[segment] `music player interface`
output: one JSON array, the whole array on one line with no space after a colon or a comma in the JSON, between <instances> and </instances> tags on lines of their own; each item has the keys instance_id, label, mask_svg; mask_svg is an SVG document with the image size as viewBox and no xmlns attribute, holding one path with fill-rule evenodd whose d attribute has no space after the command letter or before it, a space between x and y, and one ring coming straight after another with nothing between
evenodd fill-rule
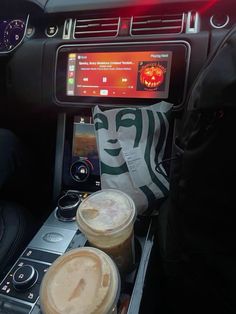
<instances>
[{"instance_id":1,"label":"music player interface","mask_svg":"<svg viewBox=\"0 0 236 314\"><path fill-rule=\"evenodd\" d=\"M67 76L67 96L111 97L130 98L168 98L172 55L171 51L134 51L130 52L99 52L77 53L69 53L68 57Z\"/></svg>"}]
</instances>

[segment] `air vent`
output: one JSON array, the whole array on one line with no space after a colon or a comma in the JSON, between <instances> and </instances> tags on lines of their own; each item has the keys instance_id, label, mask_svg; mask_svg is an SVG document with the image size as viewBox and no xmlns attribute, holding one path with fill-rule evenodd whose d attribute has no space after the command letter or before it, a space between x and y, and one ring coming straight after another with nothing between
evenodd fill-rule
<instances>
[{"instance_id":1,"label":"air vent","mask_svg":"<svg viewBox=\"0 0 236 314\"><path fill-rule=\"evenodd\" d=\"M115 18L111 18L89 19L77 19L75 23L74 38L79 38L98 37L113 37L117 36L118 32L119 25L120 19L119 17Z\"/></svg>"},{"instance_id":2,"label":"air vent","mask_svg":"<svg viewBox=\"0 0 236 314\"><path fill-rule=\"evenodd\" d=\"M132 36L141 35L155 35L176 34L181 33L183 30L183 26L184 14L175 14L173 15L164 15L142 16L135 16L132 18L131 27L131 34Z\"/></svg>"}]
</instances>

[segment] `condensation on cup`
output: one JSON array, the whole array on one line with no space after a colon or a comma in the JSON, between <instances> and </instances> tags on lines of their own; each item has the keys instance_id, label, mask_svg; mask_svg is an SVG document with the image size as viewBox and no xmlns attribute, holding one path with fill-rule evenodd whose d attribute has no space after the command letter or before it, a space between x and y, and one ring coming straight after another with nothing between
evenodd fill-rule
<instances>
[{"instance_id":1,"label":"condensation on cup","mask_svg":"<svg viewBox=\"0 0 236 314\"><path fill-rule=\"evenodd\" d=\"M86 247L72 250L58 258L50 267L44 277L40 289L40 306L43 314L104 314L117 314L116 306L120 295L120 278L118 270L115 264L109 256L100 250L90 247Z\"/></svg>"},{"instance_id":2,"label":"condensation on cup","mask_svg":"<svg viewBox=\"0 0 236 314\"><path fill-rule=\"evenodd\" d=\"M91 246L97 247L102 250L112 257L121 273L129 272L133 267L135 261L134 240L133 228L136 215L135 205L132 199L125 193L119 190L111 189L106 189L99 191L92 194L81 203L78 208L76 217L79 228L86 236Z\"/></svg>"}]
</instances>

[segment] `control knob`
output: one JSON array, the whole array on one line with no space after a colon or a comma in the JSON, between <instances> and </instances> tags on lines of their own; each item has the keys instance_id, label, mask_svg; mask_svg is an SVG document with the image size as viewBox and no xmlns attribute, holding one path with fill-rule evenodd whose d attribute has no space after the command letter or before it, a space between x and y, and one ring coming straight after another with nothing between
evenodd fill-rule
<instances>
[{"instance_id":1,"label":"control knob","mask_svg":"<svg viewBox=\"0 0 236 314\"><path fill-rule=\"evenodd\" d=\"M14 272L12 280L13 285L16 290L26 290L32 287L37 281L38 277L38 273L36 269L33 266L29 265L24 265L20 267Z\"/></svg>"},{"instance_id":2,"label":"control knob","mask_svg":"<svg viewBox=\"0 0 236 314\"><path fill-rule=\"evenodd\" d=\"M58 206L57 215L59 219L59 220L66 221L70 221L75 219L76 213L78 207L81 202L81 198L77 193L67 192L66 194L61 197L58 201Z\"/></svg>"},{"instance_id":3,"label":"control knob","mask_svg":"<svg viewBox=\"0 0 236 314\"><path fill-rule=\"evenodd\" d=\"M86 181L89 177L91 172L91 166L89 161L85 159L81 160L78 160L74 162L71 166L70 171L70 173L73 179L78 182L82 182Z\"/></svg>"}]
</instances>

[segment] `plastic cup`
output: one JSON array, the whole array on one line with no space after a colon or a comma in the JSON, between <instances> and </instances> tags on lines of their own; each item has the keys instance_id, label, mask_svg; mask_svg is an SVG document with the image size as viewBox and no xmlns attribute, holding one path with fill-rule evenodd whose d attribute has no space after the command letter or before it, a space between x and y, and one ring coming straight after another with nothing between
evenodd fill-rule
<instances>
[{"instance_id":1,"label":"plastic cup","mask_svg":"<svg viewBox=\"0 0 236 314\"><path fill-rule=\"evenodd\" d=\"M44 277L40 289L40 303L42 314L64 314L68 313L73 314L116 314L116 307L120 293L120 279L118 270L115 264L109 256L100 250L90 247L86 247L72 250L58 258L50 267Z\"/></svg>"},{"instance_id":2,"label":"plastic cup","mask_svg":"<svg viewBox=\"0 0 236 314\"><path fill-rule=\"evenodd\" d=\"M112 257L121 273L131 271L135 262L134 241L133 228L136 215L135 205L132 199L125 193L119 190L111 189L105 189L94 193L89 196L89 197L82 201L78 208L76 218L79 228L86 236L91 246L97 247L102 250Z\"/></svg>"}]
</instances>

